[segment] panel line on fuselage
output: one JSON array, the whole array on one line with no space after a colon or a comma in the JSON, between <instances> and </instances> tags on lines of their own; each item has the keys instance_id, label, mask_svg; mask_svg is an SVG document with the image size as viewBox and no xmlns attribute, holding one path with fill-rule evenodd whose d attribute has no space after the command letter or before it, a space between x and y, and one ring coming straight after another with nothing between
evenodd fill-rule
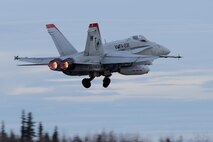
<instances>
[{"instance_id":1,"label":"panel line on fuselage","mask_svg":"<svg viewBox=\"0 0 213 142\"><path fill-rule=\"evenodd\" d=\"M152 47L149 45L146 45L142 46L138 46L129 48L129 50L139 49L139 48ZM123 51L127 49L125 49L120 49L117 51Z\"/></svg>"}]
</instances>

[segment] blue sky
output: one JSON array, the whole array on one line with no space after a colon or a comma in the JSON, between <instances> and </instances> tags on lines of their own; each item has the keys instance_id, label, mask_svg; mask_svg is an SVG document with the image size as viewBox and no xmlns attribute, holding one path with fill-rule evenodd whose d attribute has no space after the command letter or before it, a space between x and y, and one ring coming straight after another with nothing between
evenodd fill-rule
<instances>
[{"instance_id":1,"label":"blue sky","mask_svg":"<svg viewBox=\"0 0 213 142\"><path fill-rule=\"evenodd\" d=\"M136 132L154 135L161 134L178 134L213 133L213 115L212 111L213 105L213 44L212 39L213 35L212 0L186 0L173 1L169 0L156 1L152 0L148 1L140 0L114 1L110 0L104 1L93 0L87 1L81 1L64 0L62 1L22 0L16 1L9 0L5 1L0 1L0 15L1 19L0 26L0 61L1 65L0 84L0 120L5 120L8 129L19 130L20 114L22 109L33 112L36 121L43 121L47 131L51 131L55 125L59 125L59 130L67 135L92 133L104 130L113 130L118 132ZM112 79L112 83L108 89L102 88L102 77L93 81L93 86L89 89L84 89L81 84L82 77L69 77L57 72L52 72L46 67L16 67L17 62L13 61L13 55L35 57L54 56L58 56L57 51L52 41L45 28L45 24L50 23L55 23L58 27L79 51L84 50L88 25L93 22L98 22L99 24L103 40L110 41L121 39L137 34L142 34L150 40L163 45L171 50L173 55L181 54L184 58L180 60L170 59L159 59L154 62L148 75L140 76L124 76L117 74L113 74Z\"/></svg>"}]
</instances>

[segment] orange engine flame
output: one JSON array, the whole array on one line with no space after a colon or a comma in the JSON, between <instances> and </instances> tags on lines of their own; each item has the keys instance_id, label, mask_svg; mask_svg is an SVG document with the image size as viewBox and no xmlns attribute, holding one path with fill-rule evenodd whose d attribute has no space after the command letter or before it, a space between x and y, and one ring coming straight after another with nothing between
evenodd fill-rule
<instances>
[{"instance_id":1,"label":"orange engine flame","mask_svg":"<svg viewBox=\"0 0 213 142\"><path fill-rule=\"evenodd\" d=\"M58 67L58 63L55 61L51 61L48 65L48 67L52 70L56 70Z\"/></svg>"},{"instance_id":2,"label":"orange engine flame","mask_svg":"<svg viewBox=\"0 0 213 142\"><path fill-rule=\"evenodd\" d=\"M61 64L61 69L65 70L69 68L70 66L69 62L67 61L63 61Z\"/></svg>"}]
</instances>

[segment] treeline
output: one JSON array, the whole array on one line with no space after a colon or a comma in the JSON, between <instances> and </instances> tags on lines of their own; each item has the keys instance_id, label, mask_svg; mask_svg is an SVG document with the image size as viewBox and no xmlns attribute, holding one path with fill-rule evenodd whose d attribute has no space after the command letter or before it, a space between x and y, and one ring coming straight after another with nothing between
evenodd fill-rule
<instances>
[{"instance_id":1,"label":"treeline","mask_svg":"<svg viewBox=\"0 0 213 142\"><path fill-rule=\"evenodd\" d=\"M53 134L50 134L46 132L44 133L43 129L43 125L42 122L39 122L36 131L36 123L33 119L33 116L31 112L27 113L23 110L21 116L21 120L20 135L16 134L11 130L9 134L7 133L5 129L5 124L3 120L1 124L0 138L0 142L61 142L59 138L58 131L57 127L55 127ZM68 141L63 139L63 142L70 142Z\"/></svg>"},{"instance_id":2,"label":"treeline","mask_svg":"<svg viewBox=\"0 0 213 142\"><path fill-rule=\"evenodd\" d=\"M58 130L57 126L55 126L54 131L53 133L44 132L44 130L42 122L39 122L36 128L36 124L34 120L33 121L33 116L31 112L27 113L23 110L21 116L21 121L20 134L15 134L11 129L10 133L7 133L5 129L5 124L3 120L1 124L0 137L0 142L152 142L151 138L146 138L139 135L127 135L129 134L123 135L118 135L111 131L111 132L103 132L99 134L96 134L88 136L81 137L77 135L73 137L69 138L68 138L64 136L60 136ZM182 136L178 137L179 138L162 137L157 141L161 142L185 142ZM207 136L198 136L200 137L196 137L196 139L187 140L187 142L213 142L210 140L212 139Z\"/></svg>"}]
</instances>

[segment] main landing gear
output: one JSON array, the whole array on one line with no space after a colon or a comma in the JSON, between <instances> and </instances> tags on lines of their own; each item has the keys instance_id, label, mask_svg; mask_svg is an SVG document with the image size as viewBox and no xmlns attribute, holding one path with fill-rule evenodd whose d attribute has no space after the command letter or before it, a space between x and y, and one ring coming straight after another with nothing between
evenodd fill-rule
<instances>
[{"instance_id":1,"label":"main landing gear","mask_svg":"<svg viewBox=\"0 0 213 142\"><path fill-rule=\"evenodd\" d=\"M84 78L82 81L82 85L86 88L90 88L91 84L91 82L95 77L94 76L90 76L90 78Z\"/></svg>"},{"instance_id":2,"label":"main landing gear","mask_svg":"<svg viewBox=\"0 0 213 142\"><path fill-rule=\"evenodd\" d=\"M90 78L84 78L82 81L82 85L86 88L90 88L91 86L91 82L95 77L94 76L90 76ZM104 77L103 82L103 87L106 88L110 85L111 81L112 80L108 77Z\"/></svg>"}]
</instances>

